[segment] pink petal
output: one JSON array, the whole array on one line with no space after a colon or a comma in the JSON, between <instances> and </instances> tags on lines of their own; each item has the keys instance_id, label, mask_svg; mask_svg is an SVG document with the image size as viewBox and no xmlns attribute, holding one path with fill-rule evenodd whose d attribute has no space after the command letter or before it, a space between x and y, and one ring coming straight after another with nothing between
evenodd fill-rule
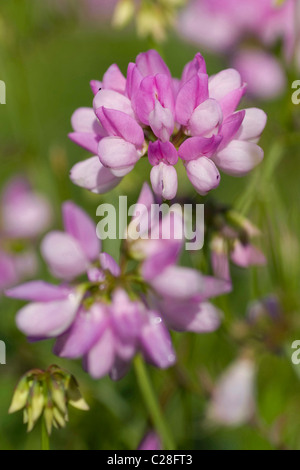
<instances>
[{"instance_id":1,"label":"pink petal","mask_svg":"<svg viewBox=\"0 0 300 470\"><path fill-rule=\"evenodd\" d=\"M233 63L234 67L238 69L243 79L247 83L249 93L254 96L261 99L266 100L272 99L283 93L286 87L286 77L281 63L274 55L263 51L264 50L243 50L235 56Z\"/></svg>"},{"instance_id":2,"label":"pink petal","mask_svg":"<svg viewBox=\"0 0 300 470\"><path fill-rule=\"evenodd\" d=\"M66 201L62 207L63 219L65 231L75 239L80 245L83 252L91 262L97 260L101 247L101 243L96 234L96 225L88 215L80 208L71 201Z\"/></svg>"},{"instance_id":3,"label":"pink petal","mask_svg":"<svg viewBox=\"0 0 300 470\"><path fill-rule=\"evenodd\" d=\"M107 326L107 314L105 306L96 302L87 311L82 308L78 311L70 329L57 339L54 348L54 353L60 357L71 358L75 359L83 356L91 349L101 336Z\"/></svg>"},{"instance_id":4,"label":"pink petal","mask_svg":"<svg viewBox=\"0 0 300 470\"><path fill-rule=\"evenodd\" d=\"M90 86L93 94L96 95L98 92L101 87L102 89L102 83L98 80L91 80L90 82Z\"/></svg>"},{"instance_id":5,"label":"pink petal","mask_svg":"<svg viewBox=\"0 0 300 470\"><path fill-rule=\"evenodd\" d=\"M141 148L144 142L144 134L142 129L136 121L136 120L129 116L129 115L122 112L110 109L103 108L99 108L96 113L102 125L106 131L109 136L115 136L120 137L136 146L137 148Z\"/></svg>"},{"instance_id":6,"label":"pink petal","mask_svg":"<svg viewBox=\"0 0 300 470\"><path fill-rule=\"evenodd\" d=\"M82 187L91 191L98 194L102 194L107 192L114 188L121 182L121 178L114 176L109 169L105 168L99 160L99 156L95 156L88 159L78 163L71 168L70 177L71 181L78 186Z\"/></svg>"},{"instance_id":7,"label":"pink petal","mask_svg":"<svg viewBox=\"0 0 300 470\"><path fill-rule=\"evenodd\" d=\"M88 353L85 359L86 368L89 373L94 379L98 379L108 374L114 364L115 354L114 336L111 330L107 329L98 341Z\"/></svg>"},{"instance_id":8,"label":"pink petal","mask_svg":"<svg viewBox=\"0 0 300 470\"><path fill-rule=\"evenodd\" d=\"M77 276L85 272L88 266L88 260L78 241L68 234L63 232L53 231L46 235L41 244L41 252L53 275L59 278L69 280L73 279Z\"/></svg>"},{"instance_id":9,"label":"pink petal","mask_svg":"<svg viewBox=\"0 0 300 470\"><path fill-rule=\"evenodd\" d=\"M216 100L212 99L208 99L199 105L194 111L190 119L188 124L188 128L193 136L205 136L209 137L213 134L217 133L219 126L221 123L223 118L222 113L220 106Z\"/></svg>"},{"instance_id":10,"label":"pink petal","mask_svg":"<svg viewBox=\"0 0 300 470\"><path fill-rule=\"evenodd\" d=\"M155 135L163 142L168 142L174 130L175 123L173 114L170 109L163 108L158 100L156 100L153 111L149 115L149 124Z\"/></svg>"},{"instance_id":11,"label":"pink petal","mask_svg":"<svg viewBox=\"0 0 300 470\"><path fill-rule=\"evenodd\" d=\"M119 288L120 289L115 290L113 294L111 309L112 319L112 323L115 334L124 342L136 340L140 331L142 324L142 320L141 307L139 303L135 301L131 301L127 294L124 290Z\"/></svg>"},{"instance_id":12,"label":"pink petal","mask_svg":"<svg viewBox=\"0 0 300 470\"><path fill-rule=\"evenodd\" d=\"M165 200L171 200L176 196L178 184L177 175L176 169L172 166L162 162L152 168L150 175L151 182L154 193L161 197Z\"/></svg>"},{"instance_id":13,"label":"pink petal","mask_svg":"<svg viewBox=\"0 0 300 470\"><path fill-rule=\"evenodd\" d=\"M107 270L115 277L119 277L121 273L120 267L114 259L113 257L106 253L101 253L99 257L100 265L102 270Z\"/></svg>"},{"instance_id":14,"label":"pink petal","mask_svg":"<svg viewBox=\"0 0 300 470\"><path fill-rule=\"evenodd\" d=\"M131 100L133 99L133 95L136 94L137 90L139 90L140 84L143 79L143 76L134 63L129 63L127 71L127 75L126 90L128 96ZM133 108L135 109L134 103L132 101Z\"/></svg>"},{"instance_id":15,"label":"pink petal","mask_svg":"<svg viewBox=\"0 0 300 470\"><path fill-rule=\"evenodd\" d=\"M243 245L240 241L235 241L234 248L231 254L231 260L237 265L245 268L254 265L266 265L266 259L263 253L259 249L254 246L250 244Z\"/></svg>"},{"instance_id":16,"label":"pink petal","mask_svg":"<svg viewBox=\"0 0 300 470\"><path fill-rule=\"evenodd\" d=\"M140 157L134 145L118 137L106 137L100 141L98 149L98 154L101 162L104 166L113 170L121 170L133 167Z\"/></svg>"},{"instance_id":17,"label":"pink petal","mask_svg":"<svg viewBox=\"0 0 300 470\"><path fill-rule=\"evenodd\" d=\"M160 274L167 267L175 264L178 260L182 246L182 241L180 240L175 241L165 240L161 240L157 241L153 240L148 240L148 250L151 251L147 253L147 257L143 263L142 270L142 276L146 281L150 281ZM155 249L149 250L149 243L153 243L151 244Z\"/></svg>"},{"instance_id":18,"label":"pink petal","mask_svg":"<svg viewBox=\"0 0 300 470\"><path fill-rule=\"evenodd\" d=\"M174 365L176 358L172 345L170 336L159 315L155 312L150 312L150 317L148 323L144 327L140 338L142 350L148 362L150 362L160 368L164 369Z\"/></svg>"},{"instance_id":19,"label":"pink petal","mask_svg":"<svg viewBox=\"0 0 300 470\"><path fill-rule=\"evenodd\" d=\"M192 184L196 190L199 194L205 196L210 190L214 189L219 185L220 181L220 175L218 170L212 160L205 157L201 157L197 159L189 161L186 166L187 175Z\"/></svg>"},{"instance_id":20,"label":"pink petal","mask_svg":"<svg viewBox=\"0 0 300 470\"><path fill-rule=\"evenodd\" d=\"M132 117L134 117L133 109L132 109L130 100L123 95L115 91L111 90L105 90L101 89L94 98L93 105L95 111L102 107L117 110L127 114Z\"/></svg>"},{"instance_id":21,"label":"pink petal","mask_svg":"<svg viewBox=\"0 0 300 470\"><path fill-rule=\"evenodd\" d=\"M86 150L94 154L97 154L97 152L100 139L101 141L101 136L97 134L87 133L83 132L85 133L72 132L74 133L69 133L68 136L73 142L82 147Z\"/></svg>"},{"instance_id":22,"label":"pink petal","mask_svg":"<svg viewBox=\"0 0 300 470\"><path fill-rule=\"evenodd\" d=\"M228 116L235 112L242 98L246 92L247 88L247 85L244 85L240 88L232 91L226 95L223 99L219 101L219 103L221 107L224 119Z\"/></svg>"},{"instance_id":23,"label":"pink petal","mask_svg":"<svg viewBox=\"0 0 300 470\"><path fill-rule=\"evenodd\" d=\"M149 75L164 74L171 77L170 71L164 61L156 50L150 50L145 53L139 54L136 59L136 64L140 72L144 77Z\"/></svg>"},{"instance_id":24,"label":"pink petal","mask_svg":"<svg viewBox=\"0 0 300 470\"><path fill-rule=\"evenodd\" d=\"M188 331L198 333L207 333L212 332L218 329L220 325L221 312L210 303L190 300L191 301L181 301L173 302L168 299L160 303L160 308L164 315L164 318L169 328L179 332Z\"/></svg>"},{"instance_id":25,"label":"pink petal","mask_svg":"<svg viewBox=\"0 0 300 470\"><path fill-rule=\"evenodd\" d=\"M58 286L47 283L43 281L31 281L13 288L9 289L5 292L6 296L13 298L30 301L41 302L46 302L65 299L71 292L70 288L63 286Z\"/></svg>"},{"instance_id":26,"label":"pink petal","mask_svg":"<svg viewBox=\"0 0 300 470\"><path fill-rule=\"evenodd\" d=\"M226 69L213 76L209 80L209 97L214 99L220 101L233 91L240 88L242 85L242 80L240 75L238 71L234 69Z\"/></svg>"},{"instance_id":27,"label":"pink petal","mask_svg":"<svg viewBox=\"0 0 300 470\"><path fill-rule=\"evenodd\" d=\"M183 84L190 80L193 76L199 74L197 73L202 73L206 74L207 73L205 60L201 54L197 53L192 61L188 62L185 66L182 74L181 83Z\"/></svg>"},{"instance_id":28,"label":"pink petal","mask_svg":"<svg viewBox=\"0 0 300 470\"><path fill-rule=\"evenodd\" d=\"M221 141L222 141L222 137L218 135L219 136L213 136L209 138L203 137L192 137L183 142L179 148L178 153L180 158L186 161L194 160L204 155L210 157L215 153L219 146Z\"/></svg>"},{"instance_id":29,"label":"pink petal","mask_svg":"<svg viewBox=\"0 0 300 470\"><path fill-rule=\"evenodd\" d=\"M239 131L238 132L236 138L239 140L243 140L252 142L257 143L266 125L267 121L267 117L266 113L262 110L257 108L249 108L245 110L245 116Z\"/></svg>"},{"instance_id":30,"label":"pink petal","mask_svg":"<svg viewBox=\"0 0 300 470\"><path fill-rule=\"evenodd\" d=\"M264 152L259 146L253 143L234 140L229 143L227 147L219 152L212 158L216 165L225 173L234 176L243 176L249 172L263 160Z\"/></svg>"},{"instance_id":31,"label":"pink petal","mask_svg":"<svg viewBox=\"0 0 300 470\"><path fill-rule=\"evenodd\" d=\"M116 64L112 64L108 69L105 74L104 74L102 83L104 89L110 89L120 93L123 94L125 93L126 84L126 80L119 68Z\"/></svg>"},{"instance_id":32,"label":"pink petal","mask_svg":"<svg viewBox=\"0 0 300 470\"><path fill-rule=\"evenodd\" d=\"M153 142L149 142L148 153L149 162L153 165L156 165L162 161L171 165L175 165L178 160L178 156L175 146L170 142L166 142L157 141Z\"/></svg>"},{"instance_id":33,"label":"pink petal","mask_svg":"<svg viewBox=\"0 0 300 470\"><path fill-rule=\"evenodd\" d=\"M169 266L160 274L155 278L151 280L151 284L158 294L162 295L163 297L167 297L179 299L187 299L201 292L203 288L203 276L197 271L191 268L187 268L175 266Z\"/></svg>"},{"instance_id":34,"label":"pink petal","mask_svg":"<svg viewBox=\"0 0 300 470\"><path fill-rule=\"evenodd\" d=\"M154 432L148 432L141 442L138 447L138 450L162 450L162 444L161 444L159 436Z\"/></svg>"},{"instance_id":35,"label":"pink petal","mask_svg":"<svg viewBox=\"0 0 300 470\"><path fill-rule=\"evenodd\" d=\"M228 144L237 134L240 129L245 116L245 111L243 110L244 111L239 111L227 117L224 121L220 130L220 134L222 135L223 139L220 145L220 149L221 149L225 148Z\"/></svg>"},{"instance_id":36,"label":"pink petal","mask_svg":"<svg viewBox=\"0 0 300 470\"><path fill-rule=\"evenodd\" d=\"M31 338L43 338L54 337L61 334L68 329L72 322L79 306L80 300L79 296L71 293L68 298L69 299L46 302L37 302L31 303L21 309L18 313L16 321L19 329L27 336Z\"/></svg>"},{"instance_id":37,"label":"pink petal","mask_svg":"<svg viewBox=\"0 0 300 470\"><path fill-rule=\"evenodd\" d=\"M14 178L8 183L4 189L2 199L2 223L4 235L10 238L35 238L48 228L52 218L52 211L49 203L44 196L32 191L27 181L22 178Z\"/></svg>"},{"instance_id":38,"label":"pink petal","mask_svg":"<svg viewBox=\"0 0 300 470\"><path fill-rule=\"evenodd\" d=\"M98 122L93 108L82 107L76 110L71 117L71 121L72 127L75 133L90 133L95 134L104 135L103 130Z\"/></svg>"},{"instance_id":39,"label":"pink petal","mask_svg":"<svg viewBox=\"0 0 300 470\"><path fill-rule=\"evenodd\" d=\"M255 367L253 362L248 359L238 359L222 374L215 388L212 399L208 409L208 417L215 422L226 425L238 426L248 421L253 417L255 409L255 392L254 388L255 372Z\"/></svg>"},{"instance_id":40,"label":"pink petal","mask_svg":"<svg viewBox=\"0 0 300 470\"><path fill-rule=\"evenodd\" d=\"M18 277L15 264L14 262L14 258L5 253L0 251L0 294L3 289L4 289L18 282Z\"/></svg>"},{"instance_id":41,"label":"pink petal","mask_svg":"<svg viewBox=\"0 0 300 470\"><path fill-rule=\"evenodd\" d=\"M208 75L201 73L196 75L183 85L180 89L177 96L175 109L176 111L176 121L183 125L187 125L194 111L201 103L205 101L209 98L208 89Z\"/></svg>"}]
</instances>

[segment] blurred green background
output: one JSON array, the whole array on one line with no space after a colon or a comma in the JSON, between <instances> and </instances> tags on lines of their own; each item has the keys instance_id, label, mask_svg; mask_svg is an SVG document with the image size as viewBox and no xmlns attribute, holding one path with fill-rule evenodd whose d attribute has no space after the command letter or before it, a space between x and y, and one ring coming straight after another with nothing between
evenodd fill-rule
<instances>
[{"instance_id":1,"label":"blurred green background","mask_svg":"<svg viewBox=\"0 0 300 470\"><path fill-rule=\"evenodd\" d=\"M234 291L215 302L224 312L223 326L216 333L207 335L173 334L179 364L168 371L149 369L157 393L179 449L245 449L300 448L300 366L293 366L291 360L291 342L300 338L299 288L300 272L299 229L300 187L299 183L300 165L299 109L291 103L291 88L285 96L272 103L254 103L268 112L269 122L261 144L266 154L264 162L253 174L241 179L222 176L222 184L213 194L213 198L224 204L232 204L250 217L262 230L262 247L268 258L268 267L245 270L232 267ZM107 68L116 62L125 75L128 62L140 52L149 49L149 42L139 39L131 29L118 33L99 20L92 22L80 20L73 9L63 11L55 8L55 2L11 0L0 2L0 79L5 81L7 89L6 105L0 105L1 186L16 173L27 175L35 188L46 195L52 203L56 218L53 226L61 227L60 207L62 200L71 199L86 209L96 221L96 207L103 202L116 202L119 195L128 194L130 202L134 203L144 180L150 179L147 165L142 161L114 192L102 196L96 196L74 186L68 178L68 172L74 163L88 156L83 150L68 140L67 135L71 130L70 118L74 110L81 106L91 106L92 94L88 84L91 79L101 79ZM15 326L15 314L21 303L0 298L0 338L7 344L7 365L0 365L0 449L40 449L40 425L27 435L20 412L9 416L7 412L15 385L22 374L33 367L45 368L52 363L57 363L74 374L91 409L86 413L70 410L70 422L66 429L52 432L51 447L58 449L135 449L149 425L147 413L132 370L120 383L113 383L107 378L95 381L82 371L80 362L57 359L51 352L51 341L31 345ZM204 419L208 396L202 378L208 375L213 381L247 346L254 348L258 367L257 386L258 421L235 429L209 427ZM271 293L277 294L285 317L280 325L266 324L262 330L243 334L244 318L249 302ZM185 63L191 59L197 50L172 33L161 47L163 55L173 74L179 77ZM212 74L226 67L226 61L206 54L208 73ZM183 173L179 185L180 194L196 199L194 192ZM104 242L104 249L117 258L119 242ZM40 278L52 280L42 262ZM195 265L199 260L192 258L189 262ZM298 77L290 74L290 83Z\"/></svg>"}]
</instances>

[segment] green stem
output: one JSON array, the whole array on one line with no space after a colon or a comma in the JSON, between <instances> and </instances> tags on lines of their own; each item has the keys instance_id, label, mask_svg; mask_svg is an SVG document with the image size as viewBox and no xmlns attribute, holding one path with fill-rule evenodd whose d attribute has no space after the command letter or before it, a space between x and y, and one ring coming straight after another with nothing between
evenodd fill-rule
<instances>
[{"instance_id":1,"label":"green stem","mask_svg":"<svg viewBox=\"0 0 300 470\"><path fill-rule=\"evenodd\" d=\"M50 445L48 432L47 431L45 422L44 417L42 417L42 421L41 438L41 450L50 450Z\"/></svg>"},{"instance_id":2,"label":"green stem","mask_svg":"<svg viewBox=\"0 0 300 470\"><path fill-rule=\"evenodd\" d=\"M169 430L164 418L157 400L151 383L143 360L141 356L137 356L134 360L134 365L138 383L151 419L155 428L162 440L165 450L175 450L176 448Z\"/></svg>"}]
</instances>

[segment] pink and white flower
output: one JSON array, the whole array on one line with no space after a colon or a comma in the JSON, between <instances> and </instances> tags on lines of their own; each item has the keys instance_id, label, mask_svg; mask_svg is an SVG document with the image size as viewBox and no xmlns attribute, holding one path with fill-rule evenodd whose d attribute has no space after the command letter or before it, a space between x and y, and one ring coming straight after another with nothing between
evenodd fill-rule
<instances>
[{"instance_id":1,"label":"pink and white flower","mask_svg":"<svg viewBox=\"0 0 300 470\"><path fill-rule=\"evenodd\" d=\"M184 68L181 80L174 79L164 61L154 49L137 55L136 62L129 64L126 79L116 65L112 65L104 75L102 82L94 81L90 83L95 94L93 108L81 108L74 113L72 120L74 131L70 136L72 140L97 156L76 164L70 173L73 182L94 192L104 192L116 186L126 174L130 172L141 158L148 152L149 163L152 167L150 178L155 194L168 201L176 196L178 183L175 165L181 159L186 169L187 175L197 192L204 196L220 184L220 170L233 176L244 176L263 160L263 151L257 144L266 124L266 115L262 110L255 108L240 111L236 111L247 88L239 73L233 69L225 70L211 77L207 74L205 60L199 53Z\"/></svg>"}]
</instances>

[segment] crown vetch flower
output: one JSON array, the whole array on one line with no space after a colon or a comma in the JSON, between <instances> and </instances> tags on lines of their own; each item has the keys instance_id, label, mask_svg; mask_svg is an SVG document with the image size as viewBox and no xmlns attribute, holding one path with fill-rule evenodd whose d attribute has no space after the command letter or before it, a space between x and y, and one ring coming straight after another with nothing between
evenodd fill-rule
<instances>
[{"instance_id":1,"label":"crown vetch flower","mask_svg":"<svg viewBox=\"0 0 300 470\"><path fill-rule=\"evenodd\" d=\"M118 184L124 176L132 170L139 159L147 154L152 168L150 176L153 189L156 195L168 200L175 197L177 190L177 175L175 166L180 158L187 170L187 175L197 192L204 195L219 185L220 181L219 169L233 176L243 176L260 163L263 157L263 151L257 144L266 124L266 115L262 110L255 108L240 111L236 110L246 90L246 86L238 72L233 69L225 70L211 77L207 74L205 60L199 53L184 68L181 80L174 79L166 64L154 49L137 55L136 62L129 64L126 79L116 65L112 65L104 75L102 83L93 80L92 88L95 95L92 108L82 108L73 113L72 124L75 132L69 134L72 140L99 157L95 156L83 162L77 163L71 171L71 178L74 183L96 192L105 192Z\"/></svg>"},{"instance_id":2,"label":"crown vetch flower","mask_svg":"<svg viewBox=\"0 0 300 470\"><path fill-rule=\"evenodd\" d=\"M207 302L208 298L227 292L230 286L227 282L204 276L195 270L176 266L183 241L176 233L182 221L180 217L176 218L169 239L164 239L162 234L168 229L171 215L167 214L157 226L144 224L150 217L148 209L153 202L153 194L146 184L141 193L137 206L143 202L145 209L141 219L135 215L128 228L129 235L135 224L146 226L160 235L154 239L129 239L124 247L124 258L120 265L107 253L99 253L101 244L96 235L96 227L86 214L73 203L67 202L63 205L64 232L50 232L42 242L42 253L52 273L64 282L60 285L54 285L39 281L30 282L7 291L7 296L30 301L17 315L17 326L30 338L36 340L56 338L54 352L60 356L70 358L83 358L85 368L93 377L98 378L108 373L116 380L126 373L135 354L140 351L146 360L157 367L164 368L171 366L176 359L167 327L181 331L208 332L216 329L220 322L220 312L211 304ZM135 261L135 266L129 270L126 266L128 258ZM86 274L86 279L81 281L74 278Z\"/></svg>"}]
</instances>

